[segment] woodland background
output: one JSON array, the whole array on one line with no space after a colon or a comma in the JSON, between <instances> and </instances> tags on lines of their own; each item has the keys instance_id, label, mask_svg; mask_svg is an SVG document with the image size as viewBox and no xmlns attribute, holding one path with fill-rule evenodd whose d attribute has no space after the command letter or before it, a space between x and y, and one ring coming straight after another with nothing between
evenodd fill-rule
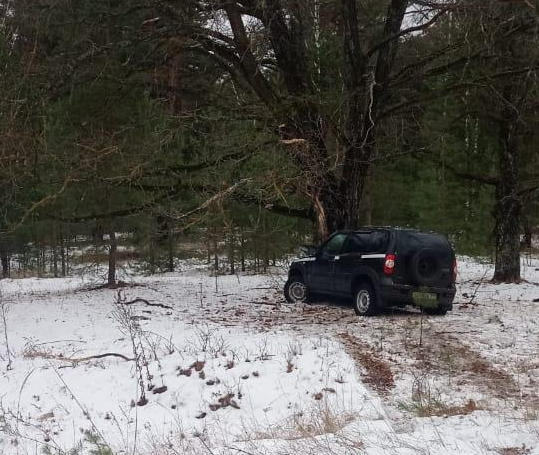
<instances>
[{"instance_id":1,"label":"woodland background","mask_svg":"<svg viewBox=\"0 0 539 455\"><path fill-rule=\"evenodd\" d=\"M148 273L175 269L175 259L200 254L222 271L262 270L295 250L299 244L322 241L332 230L369 225L396 225L435 230L447 234L461 254L492 256L496 264L494 280L512 282L520 280L520 250L532 250L532 238L539 224L538 81L539 58L538 33L539 5L531 1L285 0L202 1L72 0L0 0L0 252L3 276L69 274L78 259L71 251L84 248L85 260L109 261L108 284L117 283L116 261L134 258Z\"/></svg>"}]
</instances>

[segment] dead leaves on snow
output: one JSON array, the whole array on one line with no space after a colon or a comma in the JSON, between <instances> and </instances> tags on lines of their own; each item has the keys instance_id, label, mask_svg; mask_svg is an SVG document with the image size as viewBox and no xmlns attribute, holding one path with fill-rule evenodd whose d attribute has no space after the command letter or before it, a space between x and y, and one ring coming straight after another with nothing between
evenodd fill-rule
<instances>
[{"instance_id":1,"label":"dead leaves on snow","mask_svg":"<svg viewBox=\"0 0 539 455\"><path fill-rule=\"evenodd\" d=\"M341 333L339 335L343 342L347 352L354 360L358 365L362 371L362 375L364 382L368 384L381 394L387 394L394 386L394 377L391 369L388 363L377 354L368 344L363 342L356 337L348 333Z\"/></svg>"}]
</instances>

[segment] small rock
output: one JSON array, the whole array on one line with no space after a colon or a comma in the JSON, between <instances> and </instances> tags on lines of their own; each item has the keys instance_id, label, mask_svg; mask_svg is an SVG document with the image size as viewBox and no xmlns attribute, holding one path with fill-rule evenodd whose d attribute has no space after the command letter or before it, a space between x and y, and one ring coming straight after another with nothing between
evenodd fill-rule
<instances>
[{"instance_id":1,"label":"small rock","mask_svg":"<svg viewBox=\"0 0 539 455\"><path fill-rule=\"evenodd\" d=\"M321 392L316 393L314 396L313 396L315 400L321 400L323 397L323 393Z\"/></svg>"},{"instance_id":2,"label":"small rock","mask_svg":"<svg viewBox=\"0 0 539 455\"><path fill-rule=\"evenodd\" d=\"M195 371L200 372L204 367L205 363L204 361L200 361L196 360L190 367L195 369Z\"/></svg>"},{"instance_id":3,"label":"small rock","mask_svg":"<svg viewBox=\"0 0 539 455\"><path fill-rule=\"evenodd\" d=\"M46 413L42 415L38 418L39 421L43 421L54 418L54 414L51 410L51 412Z\"/></svg>"},{"instance_id":4,"label":"small rock","mask_svg":"<svg viewBox=\"0 0 539 455\"><path fill-rule=\"evenodd\" d=\"M234 399L235 394L231 393L229 393L219 398L218 400L221 405L221 407L225 407L229 406L232 399L233 397Z\"/></svg>"},{"instance_id":5,"label":"small rock","mask_svg":"<svg viewBox=\"0 0 539 455\"><path fill-rule=\"evenodd\" d=\"M130 317L130 319L134 321L145 320L150 320L150 318L145 316L139 315L135 315Z\"/></svg>"},{"instance_id":6,"label":"small rock","mask_svg":"<svg viewBox=\"0 0 539 455\"><path fill-rule=\"evenodd\" d=\"M196 419L202 419L206 417L207 413L206 412L202 412L195 416Z\"/></svg>"},{"instance_id":7,"label":"small rock","mask_svg":"<svg viewBox=\"0 0 539 455\"><path fill-rule=\"evenodd\" d=\"M153 394L160 394L166 392L168 388L166 387L168 386L164 385L160 387L158 387L153 389Z\"/></svg>"}]
</instances>

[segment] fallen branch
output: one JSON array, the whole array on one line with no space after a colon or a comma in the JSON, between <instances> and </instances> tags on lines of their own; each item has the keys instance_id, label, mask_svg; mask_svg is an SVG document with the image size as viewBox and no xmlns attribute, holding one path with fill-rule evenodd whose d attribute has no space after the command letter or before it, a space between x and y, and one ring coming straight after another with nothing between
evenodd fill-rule
<instances>
[{"instance_id":1,"label":"fallen branch","mask_svg":"<svg viewBox=\"0 0 539 455\"><path fill-rule=\"evenodd\" d=\"M25 357L42 358L52 360L57 360L70 362L74 364L90 360L99 359L109 357L117 357L122 359L126 361L131 361L136 360L126 356L122 354L112 352L100 354L77 358L71 357L65 357L62 355L56 355L51 353L41 352L34 352L25 355Z\"/></svg>"},{"instance_id":2,"label":"fallen branch","mask_svg":"<svg viewBox=\"0 0 539 455\"><path fill-rule=\"evenodd\" d=\"M73 358L65 359L76 363L94 359L98 359L108 357L117 357L122 359L126 361L132 361L136 359L130 358L122 354L116 353L114 353L110 352L112 353L107 353L89 356L81 358Z\"/></svg>"},{"instance_id":3,"label":"fallen branch","mask_svg":"<svg viewBox=\"0 0 539 455\"><path fill-rule=\"evenodd\" d=\"M173 309L172 307L164 304L156 303L151 303L147 300L142 298L135 298L134 300L128 301L118 301L115 303L125 305L129 305L137 303L144 303L145 305L163 308L168 309Z\"/></svg>"}]
</instances>

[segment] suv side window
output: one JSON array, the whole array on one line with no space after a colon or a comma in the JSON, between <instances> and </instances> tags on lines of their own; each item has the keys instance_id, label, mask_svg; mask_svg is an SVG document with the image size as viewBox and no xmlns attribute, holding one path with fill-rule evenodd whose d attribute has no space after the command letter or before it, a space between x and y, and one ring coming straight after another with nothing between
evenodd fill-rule
<instances>
[{"instance_id":1,"label":"suv side window","mask_svg":"<svg viewBox=\"0 0 539 455\"><path fill-rule=\"evenodd\" d=\"M343 249L342 253L359 253L363 251L363 245L357 235L353 234L350 234L347 238L345 243Z\"/></svg>"},{"instance_id":2,"label":"suv side window","mask_svg":"<svg viewBox=\"0 0 539 455\"><path fill-rule=\"evenodd\" d=\"M345 234L336 234L322 247L321 252L322 257L331 257L339 254L346 239L347 235Z\"/></svg>"},{"instance_id":3,"label":"suv side window","mask_svg":"<svg viewBox=\"0 0 539 455\"><path fill-rule=\"evenodd\" d=\"M373 253L384 253L387 251L389 236L387 231L374 231L370 232L359 232L350 234L344 246L343 253L362 253L366 254Z\"/></svg>"}]
</instances>

